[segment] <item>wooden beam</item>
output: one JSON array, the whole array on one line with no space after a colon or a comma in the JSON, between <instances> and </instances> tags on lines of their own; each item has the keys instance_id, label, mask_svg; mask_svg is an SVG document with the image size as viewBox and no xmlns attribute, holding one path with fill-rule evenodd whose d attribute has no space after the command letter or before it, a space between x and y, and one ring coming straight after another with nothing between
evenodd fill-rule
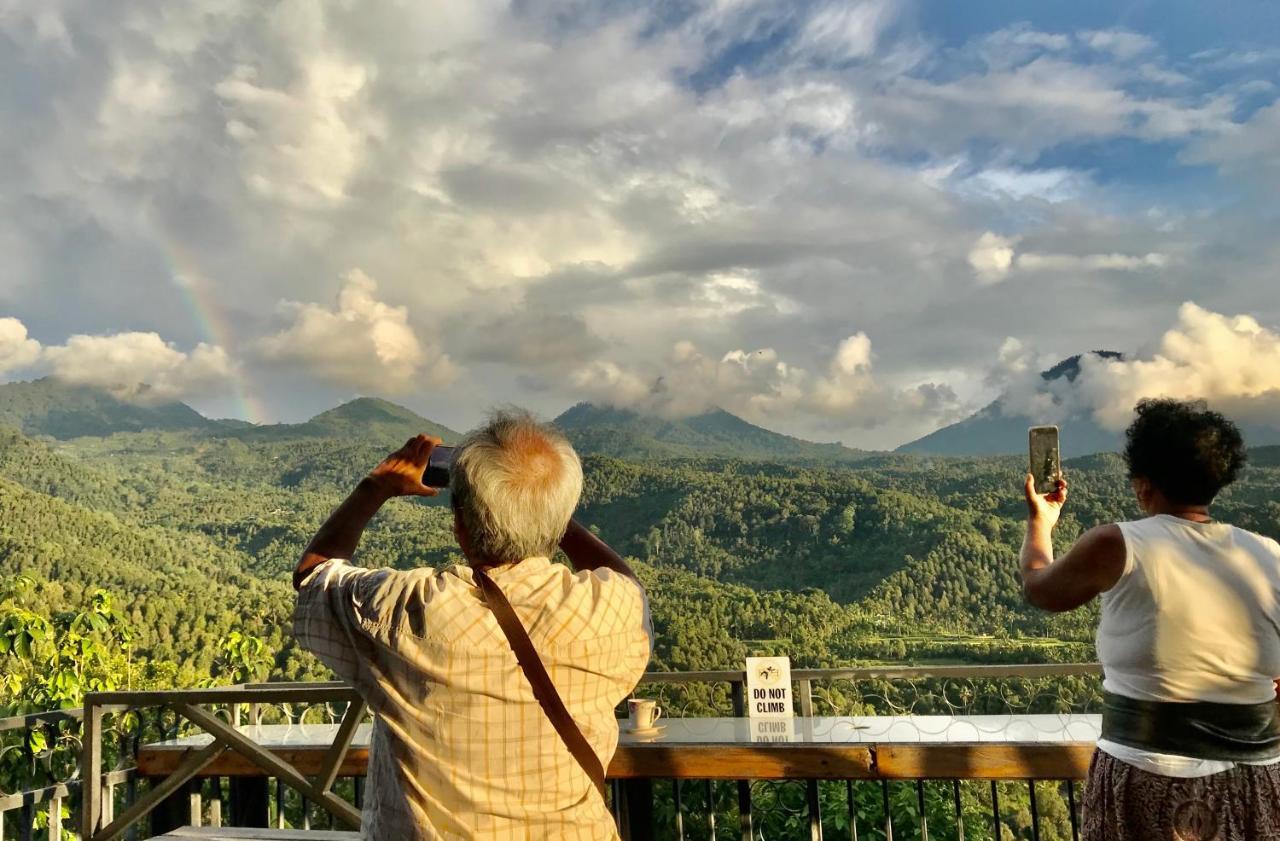
<instances>
[{"instance_id":1,"label":"wooden beam","mask_svg":"<svg viewBox=\"0 0 1280 841\"><path fill-rule=\"evenodd\" d=\"M360 697L353 687L335 683L313 684L294 684L282 683L265 685L253 689L237 686L204 689L160 690L126 690L92 693L93 700L99 707L116 707L123 710L137 707L174 706L181 704L220 704L247 703L270 704L293 703L305 705L349 701Z\"/></svg>"},{"instance_id":2,"label":"wooden beam","mask_svg":"<svg viewBox=\"0 0 1280 841\"><path fill-rule=\"evenodd\" d=\"M876 776L887 779L968 779L991 780L1027 779L1085 779L1095 748L1092 743L1044 744L1029 743L1018 744L973 743L969 744L888 744L875 746Z\"/></svg>"},{"instance_id":3,"label":"wooden beam","mask_svg":"<svg viewBox=\"0 0 1280 841\"><path fill-rule=\"evenodd\" d=\"M183 827L152 840L167 839L201 839L201 841L359 841L361 835L357 832L282 829L240 828L205 828Z\"/></svg>"},{"instance_id":4,"label":"wooden beam","mask_svg":"<svg viewBox=\"0 0 1280 841\"><path fill-rule=\"evenodd\" d=\"M609 767L608 776L619 779L664 777L668 778L728 780L755 779L832 779L865 778L873 776L872 752L867 745L828 746L772 744L734 746L710 745L651 746L620 746Z\"/></svg>"},{"instance_id":5,"label":"wooden beam","mask_svg":"<svg viewBox=\"0 0 1280 841\"><path fill-rule=\"evenodd\" d=\"M188 752L171 775L159 782L144 796L135 802L122 814L101 831L85 836L85 841L112 841L124 833L131 825L151 811L155 806L198 774L222 753L227 750L227 745L216 741L197 751Z\"/></svg>"},{"instance_id":6,"label":"wooden beam","mask_svg":"<svg viewBox=\"0 0 1280 841\"><path fill-rule=\"evenodd\" d=\"M361 699L350 703L344 715L333 743L324 758L322 768L314 785L328 793L339 774L341 764L349 749L367 708L366 703Z\"/></svg>"},{"instance_id":7,"label":"wooden beam","mask_svg":"<svg viewBox=\"0 0 1280 841\"><path fill-rule=\"evenodd\" d=\"M319 748L270 748L270 753L287 763L306 776L319 776L324 769L325 751ZM173 749L154 750L144 747L138 752L137 767L139 775L149 777L161 777L170 774L185 752ZM207 775L242 778L264 777L265 773L261 765L254 760L235 752L227 752L206 770ZM338 777L359 777L368 775L369 748L355 747L347 752L337 770Z\"/></svg>"},{"instance_id":8,"label":"wooden beam","mask_svg":"<svg viewBox=\"0 0 1280 841\"><path fill-rule=\"evenodd\" d=\"M676 777L688 779L790 779L811 777L821 779L865 778L872 776L872 750L866 745L835 746L791 745L725 746L713 745L650 746L620 746L607 770L610 778ZM325 754L320 748L273 749L270 753L306 776L316 776L322 773ZM236 753L226 753L206 770L209 776L249 777L262 776L264 771L259 762ZM144 776L162 776L170 772L182 755L182 751L143 749L138 754L138 772ZM346 754L337 776L366 776L368 767L369 749L353 748Z\"/></svg>"},{"instance_id":9,"label":"wooden beam","mask_svg":"<svg viewBox=\"0 0 1280 841\"><path fill-rule=\"evenodd\" d=\"M202 728L237 752L255 761L266 771L315 801L348 826L355 829L360 827L360 812L345 801L330 792L321 790L296 768L256 743L239 731L202 709L189 704L180 704L176 709L186 718Z\"/></svg>"},{"instance_id":10,"label":"wooden beam","mask_svg":"<svg viewBox=\"0 0 1280 841\"><path fill-rule=\"evenodd\" d=\"M660 777L690 779L793 779L797 778L846 779L882 778L893 779L1084 779L1094 750L1093 743L1039 744L974 743L970 744L895 744L832 746L794 745L727 746L711 745L646 746L620 745L607 772L610 778ZM171 773L184 756L184 751L144 749L139 752L137 765L140 775L158 777ZM324 770L325 750L302 747L270 751L306 776L319 776ZM206 771L209 776L256 777L265 774L259 763L230 751L213 762ZM349 750L338 768L338 776L358 777L367 775L369 749L357 747Z\"/></svg>"}]
</instances>

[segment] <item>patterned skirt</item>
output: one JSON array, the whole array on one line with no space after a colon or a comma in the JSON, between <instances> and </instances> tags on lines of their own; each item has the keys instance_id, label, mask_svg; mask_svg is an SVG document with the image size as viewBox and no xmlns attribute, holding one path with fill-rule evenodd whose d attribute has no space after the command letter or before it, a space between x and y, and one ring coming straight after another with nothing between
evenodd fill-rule
<instances>
[{"instance_id":1,"label":"patterned skirt","mask_svg":"<svg viewBox=\"0 0 1280 841\"><path fill-rule=\"evenodd\" d=\"M1083 799L1083 840L1088 841L1261 841L1280 838L1280 764L1265 766L1240 765L1230 771L1199 778L1174 778L1147 773L1099 751L1093 757Z\"/></svg>"}]
</instances>

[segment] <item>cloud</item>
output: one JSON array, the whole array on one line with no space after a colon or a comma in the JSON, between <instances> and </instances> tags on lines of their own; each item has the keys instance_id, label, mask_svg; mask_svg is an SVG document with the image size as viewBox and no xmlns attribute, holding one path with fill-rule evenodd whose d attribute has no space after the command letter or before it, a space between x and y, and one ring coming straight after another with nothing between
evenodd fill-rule
<instances>
[{"instance_id":1,"label":"cloud","mask_svg":"<svg viewBox=\"0 0 1280 841\"><path fill-rule=\"evenodd\" d=\"M1058 39L1029 31L1016 31L991 42L980 39L961 53L979 66L966 72L898 74L882 80L879 90L870 91L860 100L861 112L875 124L877 140L901 154L908 149L938 157L972 152L977 140L998 144L997 161L1026 163L1037 160L1043 152L1066 144L1126 138L1147 142L1186 142L1230 131L1237 101L1233 91L1193 92L1163 86L1152 90L1151 79L1172 69L1161 59L1133 63L1140 43L1119 33L1095 33L1087 37L1106 47L1107 57L1063 48Z\"/></svg>"},{"instance_id":2,"label":"cloud","mask_svg":"<svg viewBox=\"0 0 1280 841\"><path fill-rule=\"evenodd\" d=\"M887 0L863 0L859 2L839 1L821 5L806 19L796 45L797 52L836 61L864 58L874 53L884 28L897 14L897 5Z\"/></svg>"},{"instance_id":3,"label":"cloud","mask_svg":"<svg viewBox=\"0 0 1280 841\"><path fill-rule=\"evenodd\" d=\"M968 262L982 283L993 283L1002 280L1011 269L1014 257L1014 241L991 232L985 232L976 242L968 254Z\"/></svg>"},{"instance_id":4,"label":"cloud","mask_svg":"<svg viewBox=\"0 0 1280 841\"><path fill-rule=\"evenodd\" d=\"M1032 271L1037 270L1068 271L1085 270L1133 271L1162 268L1168 264L1169 258L1163 254L1152 252L1143 255L1105 254L1090 254L1082 255L1027 252L1016 256L1016 268Z\"/></svg>"},{"instance_id":5,"label":"cloud","mask_svg":"<svg viewBox=\"0 0 1280 841\"><path fill-rule=\"evenodd\" d=\"M475 314L475 325L465 331L470 340L463 352L468 361L499 363L553 371L582 365L607 348L607 343L592 331L580 316L568 313L545 313L522 311L488 319L482 314Z\"/></svg>"},{"instance_id":6,"label":"cloud","mask_svg":"<svg viewBox=\"0 0 1280 841\"><path fill-rule=\"evenodd\" d=\"M1154 352L1121 362L1093 357L1085 358L1076 385L1079 397L1101 424L1112 429L1121 429L1130 421L1133 407L1140 398L1167 397L1178 399L1203 399L1236 419L1276 424L1280 417L1280 331L1263 327L1255 318L1245 315L1229 316L1209 311L1189 301L1179 308L1177 323L1164 334Z\"/></svg>"},{"instance_id":7,"label":"cloud","mask_svg":"<svg viewBox=\"0 0 1280 841\"><path fill-rule=\"evenodd\" d=\"M1045 253L1032 251L1016 252L1017 240L986 232L975 243L969 252L968 261L980 283L991 284L1003 281L1012 271L1048 271L1065 272L1120 271L1131 272L1164 268L1170 264L1171 258L1165 254L1156 252L1134 255L1113 253L1079 254Z\"/></svg>"},{"instance_id":8,"label":"cloud","mask_svg":"<svg viewBox=\"0 0 1280 841\"><path fill-rule=\"evenodd\" d=\"M298 367L326 381L340 385L391 393L404 392L418 385L443 386L453 381L458 373L450 358L429 340L424 341L410 324L407 308L388 305L375 298L377 283L357 268L349 273L332 309L313 303L283 302L280 309L289 322L281 331L257 341L257 352L270 363Z\"/></svg>"},{"instance_id":9,"label":"cloud","mask_svg":"<svg viewBox=\"0 0 1280 841\"><path fill-rule=\"evenodd\" d=\"M182 351L153 332L128 332L105 335L76 334L69 337L64 344L44 347L28 335L25 325L15 317L0 318L0 374L18 370L40 368L48 371L53 377L68 383L104 389L120 399L144 402L168 401L216 393L225 389L233 375L235 366L223 348L205 343L198 344L189 352Z\"/></svg>"},{"instance_id":10,"label":"cloud","mask_svg":"<svg viewBox=\"0 0 1280 841\"><path fill-rule=\"evenodd\" d=\"M1080 40L1094 50L1109 52L1122 60L1131 59L1156 50L1156 42L1148 36L1130 31L1118 30L1095 30L1080 33Z\"/></svg>"},{"instance_id":11,"label":"cloud","mask_svg":"<svg viewBox=\"0 0 1280 841\"><path fill-rule=\"evenodd\" d=\"M72 335L64 345L46 347L42 357L54 377L69 383L104 389L122 399L147 402L173 400L224 389L233 374L233 364L222 347L201 343L189 352L182 352L153 332L128 332L109 335Z\"/></svg>"},{"instance_id":12,"label":"cloud","mask_svg":"<svg viewBox=\"0 0 1280 841\"><path fill-rule=\"evenodd\" d=\"M245 180L250 188L268 198L305 207L338 203L347 198L347 188L365 159L365 143L380 131L380 119L360 107L369 72L365 66L332 55L318 54L304 60L287 87L273 87L262 82L257 67L240 64L214 88L226 112L226 136L242 150Z\"/></svg>"},{"instance_id":13,"label":"cloud","mask_svg":"<svg viewBox=\"0 0 1280 841\"><path fill-rule=\"evenodd\" d=\"M1201 140L1186 150L1185 157L1189 162L1215 165L1227 174L1245 178L1255 184L1260 178L1271 188L1280 181L1280 100L1259 109L1245 122L1232 124L1229 130Z\"/></svg>"},{"instance_id":14,"label":"cloud","mask_svg":"<svg viewBox=\"0 0 1280 841\"><path fill-rule=\"evenodd\" d=\"M967 176L958 181L955 186L959 190L981 198L1021 200L1031 198L1053 203L1078 199L1091 185L1085 173L1063 168L1049 168L1033 170L1014 168L990 167Z\"/></svg>"},{"instance_id":15,"label":"cloud","mask_svg":"<svg viewBox=\"0 0 1280 841\"><path fill-rule=\"evenodd\" d=\"M876 426L898 417L951 419L959 409L956 395L946 386L929 383L906 388L892 388L874 377L871 341L863 332L843 339L834 352L825 373L817 375L784 361L775 349L730 350L718 358L706 355L691 341L676 342L662 367L644 374L608 360L597 360L576 370L569 380L580 397L669 417L683 417L721 408L758 422L781 418L805 418L826 430Z\"/></svg>"},{"instance_id":16,"label":"cloud","mask_svg":"<svg viewBox=\"0 0 1280 841\"><path fill-rule=\"evenodd\" d=\"M1081 358L1077 376L1046 381L1039 374L1051 361L1014 338L1006 340L990 381L1004 387L1003 401L1007 413L1055 419L1087 415L1106 428L1119 431L1129 424L1136 403L1145 398L1201 399L1237 420L1275 427L1280 419L1280 331L1262 326L1253 316L1224 316L1187 301L1180 307L1176 321L1151 348L1114 359L1088 353Z\"/></svg>"},{"instance_id":17,"label":"cloud","mask_svg":"<svg viewBox=\"0 0 1280 841\"><path fill-rule=\"evenodd\" d=\"M27 328L20 320L10 317L0 318L0 374L29 367L39 359L41 354L41 344L34 339L29 338Z\"/></svg>"},{"instance_id":18,"label":"cloud","mask_svg":"<svg viewBox=\"0 0 1280 841\"><path fill-rule=\"evenodd\" d=\"M720 408L757 418L770 414L780 405L796 403L800 399L799 380L803 375L780 360L775 350L767 348L752 351L732 350L719 357L708 357L691 341L676 342L661 365L642 373L638 366L629 367L607 360L596 360L572 373L569 380L577 393L592 400L670 417L685 417Z\"/></svg>"},{"instance_id":19,"label":"cloud","mask_svg":"<svg viewBox=\"0 0 1280 841\"><path fill-rule=\"evenodd\" d=\"M938 28L898 2L715 0L670 4L371 3L138 0L110 15L99 5L10 0L0 16L0 75L13 95L0 97L0 298L40 337L150 329L188 349L206 337L183 297L195 290L230 324L249 379L278 384L262 396L275 416L292 420L334 398L333 387L412 392L412 383L448 381L454 361L484 366L484 376L456 382L448 396L461 422L495 400L533 401L553 413L573 371L594 387L643 401L658 381L694 403L704 382L795 435L847 421L860 443L895 444L912 400L929 405L928 383L979 384L995 337L1049 308L1068 348L1112 346L1116 336L1151 332L1162 295L1274 321L1280 308L1269 270L1279 258L1265 213L1235 205L1239 194L1221 175L1184 166L1196 150L1227 176L1267 170L1270 129L1255 62L1238 71L1168 56L1163 33L1089 33L1060 16L1053 32L1022 24L991 32ZM872 371L831 368L853 325L877 325ZM356 265L379 283L348 310L318 290ZM672 348L689 341L702 361L671 362ZM869 434L861 425L877 414L893 419Z\"/></svg>"}]
</instances>

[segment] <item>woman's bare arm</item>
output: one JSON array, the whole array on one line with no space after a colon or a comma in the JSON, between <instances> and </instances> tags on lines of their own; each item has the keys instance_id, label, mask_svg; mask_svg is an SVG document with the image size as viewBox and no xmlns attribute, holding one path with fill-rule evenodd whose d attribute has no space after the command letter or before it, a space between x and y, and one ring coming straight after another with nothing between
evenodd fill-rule
<instances>
[{"instance_id":1,"label":"woman's bare arm","mask_svg":"<svg viewBox=\"0 0 1280 841\"><path fill-rule=\"evenodd\" d=\"M1029 512L1026 536L1020 557L1024 596L1030 604L1051 612L1063 612L1077 608L1114 586L1123 572L1126 561L1126 549L1123 535L1117 525L1098 526L1082 535L1065 555L1055 561L1051 535L1067 497L1067 483L1060 480L1057 489L1048 495L1036 494L1033 476L1028 475L1025 488Z\"/></svg>"}]
</instances>

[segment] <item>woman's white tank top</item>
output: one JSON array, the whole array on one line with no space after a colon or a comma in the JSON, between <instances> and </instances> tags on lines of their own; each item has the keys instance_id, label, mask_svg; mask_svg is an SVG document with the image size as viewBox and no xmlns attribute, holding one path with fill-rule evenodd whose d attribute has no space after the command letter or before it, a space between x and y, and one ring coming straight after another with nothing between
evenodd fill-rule
<instances>
[{"instance_id":1,"label":"woman's white tank top","mask_svg":"<svg viewBox=\"0 0 1280 841\"><path fill-rule=\"evenodd\" d=\"M1102 613L1096 646L1104 671L1104 689L1132 699L1169 702L1198 701L1252 705L1274 699L1280 670L1280 545L1274 540L1222 523L1199 523L1169 515L1160 515L1121 524L1127 555L1123 576L1102 597Z\"/></svg>"},{"instance_id":2,"label":"woman's white tank top","mask_svg":"<svg viewBox=\"0 0 1280 841\"><path fill-rule=\"evenodd\" d=\"M1104 669L1104 689L1133 699L1159 701L1202 701L1253 704L1275 699L1275 679L1280 677L1280 544L1268 538L1221 523L1198 523L1169 515L1119 524L1125 539L1127 558L1121 579L1102 596L1102 617L1097 636L1097 650ZM1175 777L1199 777L1231 770L1234 763L1150 752L1100 739L1097 748L1120 760L1151 773Z\"/></svg>"}]
</instances>

